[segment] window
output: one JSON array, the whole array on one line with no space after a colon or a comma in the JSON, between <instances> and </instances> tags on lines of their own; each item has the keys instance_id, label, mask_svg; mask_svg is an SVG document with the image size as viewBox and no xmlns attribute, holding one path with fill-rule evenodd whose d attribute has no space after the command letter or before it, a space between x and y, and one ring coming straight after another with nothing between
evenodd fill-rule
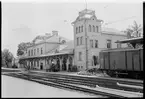
<instances>
[{"instance_id":1,"label":"window","mask_svg":"<svg viewBox=\"0 0 145 99\"><path fill-rule=\"evenodd\" d=\"M77 47L79 44L79 36L77 39Z\"/></svg>"},{"instance_id":2,"label":"window","mask_svg":"<svg viewBox=\"0 0 145 99\"><path fill-rule=\"evenodd\" d=\"M95 26L93 24L93 32L95 32Z\"/></svg>"},{"instance_id":3,"label":"window","mask_svg":"<svg viewBox=\"0 0 145 99\"><path fill-rule=\"evenodd\" d=\"M43 49L41 47L41 54L43 54Z\"/></svg>"},{"instance_id":4,"label":"window","mask_svg":"<svg viewBox=\"0 0 145 99\"><path fill-rule=\"evenodd\" d=\"M36 61L34 61L34 68L36 65Z\"/></svg>"},{"instance_id":5,"label":"window","mask_svg":"<svg viewBox=\"0 0 145 99\"><path fill-rule=\"evenodd\" d=\"M31 61L31 66L33 66L33 61Z\"/></svg>"},{"instance_id":6,"label":"window","mask_svg":"<svg viewBox=\"0 0 145 99\"><path fill-rule=\"evenodd\" d=\"M37 54L39 54L39 48L37 48Z\"/></svg>"},{"instance_id":7,"label":"window","mask_svg":"<svg viewBox=\"0 0 145 99\"><path fill-rule=\"evenodd\" d=\"M81 31L80 29L81 29L79 25L79 34Z\"/></svg>"},{"instance_id":8,"label":"window","mask_svg":"<svg viewBox=\"0 0 145 99\"><path fill-rule=\"evenodd\" d=\"M98 27L97 25L96 28L96 32L99 32Z\"/></svg>"},{"instance_id":9,"label":"window","mask_svg":"<svg viewBox=\"0 0 145 99\"><path fill-rule=\"evenodd\" d=\"M36 53L36 49L34 49L34 56Z\"/></svg>"},{"instance_id":10,"label":"window","mask_svg":"<svg viewBox=\"0 0 145 99\"><path fill-rule=\"evenodd\" d=\"M83 41L83 37L81 37L80 40L80 45L81 45Z\"/></svg>"},{"instance_id":11,"label":"window","mask_svg":"<svg viewBox=\"0 0 145 99\"><path fill-rule=\"evenodd\" d=\"M30 51L29 49L28 55L30 56Z\"/></svg>"},{"instance_id":12,"label":"window","mask_svg":"<svg viewBox=\"0 0 145 99\"><path fill-rule=\"evenodd\" d=\"M76 27L76 35L78 32L78 27Z\"/></svg>"},{"instance_id":13,"label":"window","mask_svg":"<svg viewBox=\"0 0 145 99\"><path fill-rule=\"evenodd\" d=\"M27 54L27 50L26 48L26 52Z\"/></svg>"},{"instance_id":14,"label":"window","mask_svg":"<svg viewBox=\"0 0 145 99\"><path fill-rule=\"evenodd\" d=\"M119 43L117 43L117 48L121 48L121 44Z\"/></svg>"},{"instance_id":15,"label":"window","mask_svg":"<svg viewBox=\"0 0 145 99\"><path fill-rule=\"evenodd\" d=\"M98 48L98 40L95 40L95 48Z\"/></svg>"},{"instance_id":16,"label":"window","mask_svg":"<svg viewBox=\"0 0 145 99\"><path fill-rule=\"evenodd\" d=\"M91 25L89 25L89 32L91 32Z\"/></svg>"},{"instance_id":17,"label":"window","mask_svg":"<svg viewBox=\"0 0 145 99\"><path fill-rule=\"evenodd\" d=\"M83 26L81 26L81 32L83 32Z\"/></svg>"},{"instance_id":18,"label":"window","mask_svg":"<svg viewBox=\"0 0 145 99\"><path fill-rule=\"evenodd\" d=\"M107 40L107 48L111 48L111 40Z\"/></svg>"},{"instance_id":19,"label":"window","mask_svg":"<svg viewBox=\"0 0 145 99\"><path fill-rule=\"evenodd\" d=\"M37 67L39 67L39 61L37 61Z\"/></svg>"},{"instance_id":20,"label":"window","mask_svg":"<svg viewBox=\"0 0 145 99\"><path fill-rule=\"evenodd\" d=\"M90 40L90 47L93 48L93 40Z\"/></svg>"},{"instance_id":21,"label":"window","mask_svg":"<svg viewBox=\"0 0 145 99\"><path fill-rule=\"evenodd\" d=\"M82 61L82 52L79 52L79 61Z\"/></svg>"},{"instance_id":22,"label":"window","mask_svg":"<svg viewBox=\"0 0 145 99\"><path fill-rule=\"evenodd\" d=\"M31 50L31 56L33 56L33 50Z\"/></svg>"}]
</instances>

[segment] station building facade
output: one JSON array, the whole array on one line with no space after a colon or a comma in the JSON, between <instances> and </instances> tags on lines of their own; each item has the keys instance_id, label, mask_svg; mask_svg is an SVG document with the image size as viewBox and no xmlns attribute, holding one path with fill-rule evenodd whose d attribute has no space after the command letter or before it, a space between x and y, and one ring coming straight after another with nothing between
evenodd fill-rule
<instances>
[{"instance_id":1,"label":"station building facade","mask_svg":"<svg viewBox=\"0 0 145 99\"><path fill-rule=\"evenodd\" d=\"M26 53L22 56L20 58L21 61L25 61L25 65L30 65L31 68L44 69L45 69L50 66L53 62L55 64L59 64L60 68L60 71L67 71L71 66L76 65L80 71L83 70L91 68L99 68L100 64L99 63L99 53L101 50L115 48L125 47L128 45L122 45L122 46L118 43L114 43L118 40L126 39L127 38L126 34L115 29L109 28L103 28L102 25L103 20L98 19L95 14L95 11L87 9L86 9L82 11L80 11L78 16L74 22L72 22L74 34L74 40L72 41L60 36L59 36L57 31L52 31L52 35L50 34L46 34L43 39L37 39L32 46L29 46L25 52ZM24 63L20 65L23 67Z\"/></svg>"}]
</instances>

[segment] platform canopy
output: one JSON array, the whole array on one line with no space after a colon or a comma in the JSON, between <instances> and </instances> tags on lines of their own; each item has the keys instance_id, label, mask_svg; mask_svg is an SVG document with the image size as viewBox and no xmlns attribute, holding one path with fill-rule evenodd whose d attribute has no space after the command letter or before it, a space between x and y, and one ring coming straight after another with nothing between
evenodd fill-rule
<instances>
[{"instance_id":1,"label":"platform canopy","mask_svg":"<svg viewBox=\"0 0 145 99\"><path fill-rule=\"evenodd\" d=\"M138 43L143 44L143 37L136 37L138 38L133 38L121 40L116 41L115 43Z\"/></svg>"}]
</instances>

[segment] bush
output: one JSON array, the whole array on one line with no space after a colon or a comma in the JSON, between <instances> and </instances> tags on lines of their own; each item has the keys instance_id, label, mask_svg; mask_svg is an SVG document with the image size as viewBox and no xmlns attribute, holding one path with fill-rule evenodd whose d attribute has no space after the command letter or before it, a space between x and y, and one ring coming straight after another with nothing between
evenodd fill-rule
<instances>
[{"instance_id":1,"label":"bush","mask_svg":"<svg viewBox=\"0 0 145 99\"><path fill-rule=\"evenodd\" d=\"M50 71L54 72L58 72L59 70L59 66L60 65L56 64L57 65L53 64L49 66L51 67L45 71L49 71L52 72Z\"/></svg>"},{"instance_id":2,"label":"bush","mask_svg":"<svg viewBox=\"0 0 145 99\"><path fill-rule=\"evenodd\" d=\"M91 68L93 69L88 69L87 72L92 73L102 73L102 70L97 68Z\"/></svg>"},{"instance_id":3,"label":"bush","mask_svg":"<svg viewBox=\"0 0 145 99\"><path fill-rule=\"evenodd\" d=\"M78 70L76 65L75 65L70 68L70 72L77 72Z\"/></svg>"},{"instance_id":4,"label":"bush","mask_svg":"<svg viewBox=\"0 0 145 99\"><path fill-rule=\"evenodd\" d=\"M12 67L13 68L18 68L17 65L14 64Z\"/></svg>"}]
</instances>

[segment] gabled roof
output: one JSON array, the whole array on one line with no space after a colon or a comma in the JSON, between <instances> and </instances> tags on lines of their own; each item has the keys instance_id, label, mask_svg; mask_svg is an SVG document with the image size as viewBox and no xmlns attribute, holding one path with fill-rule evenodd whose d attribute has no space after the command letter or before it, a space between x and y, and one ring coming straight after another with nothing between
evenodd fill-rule
<instances>
[{"instance_id":1,"label":"gabled roof","mask_svg":"<svg viewBox=\"0 0 145 99\"><path fill-rule=\"evenodd\" d=\"M57 50L59 52L72 52L70 51L74 50L74 41L72 40L68 42L67 42L64 44L57 45L59 46L56 48L52 51L51 50L52 53L56 51Z\"/></svg>"},{"instance_id":2,"label":"gabled roof","mask_svg":"<svg viewBox=\"0 0 145 99\"><path fill-rule=\"evenodd\" d=\"M66 42L66 46L67 45L63 50L68 49L74 49L74 41L72 40L68 42Z\"/></svg>"},{"instance_id":3,"label":"gabled roof","mask_svg":"<svg viewBox=\"0 0 145 99\"><path fill-rule=\"evenodd\" d=\"M119 35L126 36L126 34L125 33L113 28L109 28L103 27L101 29L102 33L106 34L110 34Z\"/></svg>"},{"instance_id":4,"label":"gabled roof","mask_svg":"<svg viewBox=\"0 0 145 99\"><path fill-rule=\"evenodd\" d=\"M67 41L71 41L70 40L64 37L58 35L56 36L57 35L53 35L48 37L42 36L38 36L41 37L36 40L38 42L33 43L33 45L26 47L28 48L38 44L49 43L62 43L62 41L69 42Z\"/></svg>"}]
</instances>

